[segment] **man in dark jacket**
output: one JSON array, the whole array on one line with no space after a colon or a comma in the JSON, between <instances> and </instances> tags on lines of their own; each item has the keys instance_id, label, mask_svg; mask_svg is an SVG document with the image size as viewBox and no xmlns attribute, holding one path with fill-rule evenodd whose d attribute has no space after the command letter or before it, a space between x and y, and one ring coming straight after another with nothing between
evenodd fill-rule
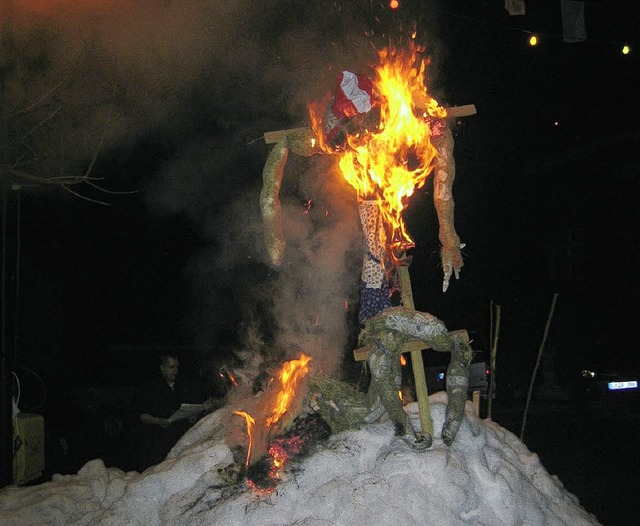
<instances>
[{"instance_id":1,"label":"man in dark jacket","mask_svg":"<svg viewBox=\"0 0 640 526\"><path fill-rule=\"evenodd\" d=\"M168 420L183 403L192 402L193 395L189 394L187 387L179 380L179 358L175 352L166 352L160 356L160 376L142 388L140 392L139 403L140 415L139 420L141 424L139 436L139 471L162 461L176 442L189 428L195 422L194 418L172 421ZM203 404L203 410L209 409L212 404L208 401Z\"/></svg>"}]
</instances>

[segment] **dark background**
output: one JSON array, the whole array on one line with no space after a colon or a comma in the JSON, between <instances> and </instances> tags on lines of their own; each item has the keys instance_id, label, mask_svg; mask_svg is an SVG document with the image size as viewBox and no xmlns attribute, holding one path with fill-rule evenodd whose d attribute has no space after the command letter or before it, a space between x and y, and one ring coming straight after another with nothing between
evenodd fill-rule
<instances>
[{"instance_id":1,"label":"dark background","mask_svg":"<svg viewBox=\"0 0 640 526\"><path fill-rule=\"evenodd\" d=\"M444 105L476 104L478 115L461 119L456 127L456 225L464 243L465 266L460 280L442 295L438 264L437 227L429 183L415 197L406 214L409 228L416 241L412 278L417 307L437 314L451 326L479 331L479 347L488 348L489 302L502 307L502 359L528 364L522 353L535 355L553 293L560 292L553 340L567 353L597 358L604 343L631 356L633 299L638 291L632 274L637 262L638 186L637 180L638 104L633 86L638 57L620 55L619 48L638 26L637 12L629 4L588 1L586 5L588 41L574 44L563 43L559 2L530 6L525 17L510 17L498 2L404 2L396 13L378 4L365 13L389 34L402 31L408 19L435 29L426 37L436 40L437 86L447 86ZM288 116L270 108L272 120L256 130L243 128L247 116L239 112L237 129L228 130L211 115L194 114L191 130L158 128L130 143L110 147L96 169L114 188L135 189L135 194L113 196L107 208L58 191L23 191L20 201L20 239L19 358L26 361L52 358L53 367L67 357L78 366L87 353L118 344L162 342L207 347L229 338L229 329L218 324L202 337L193 318L202 308L203 295L190 264L205 252L220 251L224 236L211 234L256 215L246 207L242 216L224 206L235 199L239 188L259 189L260 171L270 147L256 140L264 128L278 129ZM220 184L190 210L162 211L149 196L167 164L204 129L209 132L209 149L234 148L242 159L241 176L222 175ZM234 283L242 279L268 280L271 272L252 260L225 269L207 286L216 289L215 315L239 322L243 313L234 313ZM290 6L280 14L295 25L313 24L314 9ZM535 49L526 43L530 32L540 35L541 42ZM257 208L257 195L245 204Z\"/></svg>"}]
</instances>

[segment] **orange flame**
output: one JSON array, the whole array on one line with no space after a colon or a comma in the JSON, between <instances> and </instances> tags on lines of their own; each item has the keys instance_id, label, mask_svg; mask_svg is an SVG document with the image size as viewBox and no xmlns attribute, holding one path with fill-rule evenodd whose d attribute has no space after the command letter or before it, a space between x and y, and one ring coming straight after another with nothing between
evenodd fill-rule
<instances>
[{"instance_id":1,"label":"orange flame","mask_svg":"<svg viewBox=\"0 0 640 526\"><path fill-rule=\"evenodd\" d=\"M284 364L279 374L280 388L277 395L274 408L271 414L266 420L265 426L267 430L277 423L288 410L295 396L297 386L300 380L306 376L309 370L309 364L313 358L301 352L300 358L296 360L290 360ZM233 414L244 417L247 425L247 433L249 442L246 460L246 466L249 467L254 441L255 438L258 451L260 453L261 442L264 437L262 433L254 433L255 420L249 413L239 410L233 412ZM286 457L274 458L274 462L278 468L282 466L286 460Z\"/></svg>"},{"instance_id":2,"label":"orange flame","mask_svg":"<svg viewBox=\"0 0 640 526\"><path fill-rule=\"evenodd\" d=\"M222 367L219 373L219 376L224 379L228 379L234 387L238 387L239 385L237 380L234 374L226 367Z\"/></svg>"},{"instance_id":3,"label":"orange flame","mask_svg":"<svg viewBox=\"0 0 640 526\"><path fill-rule=\"evenodd\" d=\"M247 454L246 461L246 465L248 468L252 450L253 436L253 427L255 423L255 419L249 414L244 411L234 411L234 414L244 417L246 422L247 428L247 432L249 441Z\"/></svg>"},{"instance_id":4,"label":"orange flame","mask_svg":"<svg viewBox=\"0 0 640 526\"><path fill-rule=\"evenodd\" d=\"M430 118L442 119L446 117L446 110L428 94L424 81L424 75L427 63L420 55L425 49L412 43L409 50L403 51L392 48L385 48L379 52L379 64L374 67L375 77L373 81L377 98L380 102L380 121L375 129L362 129L347 136L347 146L340 159L339 164L343 176L356 191L359 200L375 200L381 212L388 242L387 251L394 260L406 249L413 247L414 243L406 230L402 215L408 199L422 186L433 169L437 151L431 140L431 129L428 122ZM321 105L310 106L312 127L321 138ZM328 145L322 145L325 150L329 151Z\"/></svg>"},{"instance_id":5,"label":"orange flame","mask_svg":"<svg viewBox=\"0 0 640 526\"><path fill-rule=\"evenodd\" d=\"M312 359L311 357L302 353L299 359L286 362L283 366L280 372L279 377L281 388L277 396L276 405L271 415L266 422L267 427L270 427L279 421L282 416L286 413L295 394L298 381L306 376L309 370L309 363Z\"/></svg>"},{"instance_id":6,"label":"orange flame","mask_svg":"<svg viewBox=\"0 0 640 526\"><path fill-rule=\"evenodd\" d=\"M401 354L400 356L400 360L401 366L406 366L407 362L406 358Z\"/></svg>"}]
</instances>

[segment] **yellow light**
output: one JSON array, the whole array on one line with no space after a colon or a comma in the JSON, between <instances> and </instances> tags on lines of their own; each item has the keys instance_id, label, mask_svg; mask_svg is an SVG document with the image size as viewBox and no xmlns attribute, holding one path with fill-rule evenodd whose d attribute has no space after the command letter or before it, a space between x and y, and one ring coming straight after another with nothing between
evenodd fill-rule
<instances>
[{"instance_id":1,"label":"yellow light","mask_svg":"<svg viewBox=\"0 0 640 526\"><path fill-rule=\"evenodd\" d=\"M538 43L538 37L535 35L531 35L528 42L529 42L530 46L536 46Z\"/></svg>"},{"instance_id":2,"label":"yellow light","mask_svg":"<svg viewBox=\"0 0 640 526\"><path fill-rule=\"evenodd\" d=\"M399 7L399 3L398 0L391 0L389 4L389 7L394 10L398 8Z\"/></svg>"},{"instance_id":3,"label":"yellow light","mask_svg":"<svg viewBox=\"0 0 640 526\"><path fill-rule=\"evenodd\" d=\"M623 45L621 49L621 53L624 55L626 55L630 54L631 50L631 48L629 45L625 44L626 45Z\"/></svg>"}]
</instances>

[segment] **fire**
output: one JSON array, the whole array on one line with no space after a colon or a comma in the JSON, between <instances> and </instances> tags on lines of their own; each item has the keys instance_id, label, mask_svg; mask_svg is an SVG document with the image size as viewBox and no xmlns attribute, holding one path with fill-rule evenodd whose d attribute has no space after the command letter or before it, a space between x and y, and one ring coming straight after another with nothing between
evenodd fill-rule
<instances>
[{"instance_id":1,"label":"fire","mask_svg":"<svg viewBox=\"0 0 640 526\"><path fill-rule=\"evenodd\" d=\"M375 66L373 82L376 100L380 111L379 123L373 128L357 129L347 135L344 150L341 154L339 164L343 176L356 191L358 199L376 201L381 212L388 253L394 261L406 250L413 247L414 243L406 230L402 215L408 199L423 185L433 169L437 151L431 140L433 123L446 117L446 110L428 94L424 79L427 62L421 55L423 48L412 43L409 50L404 51L393 48L386 48L379 52L379 64ZM317 135L321 135L323 113L319 113L320 107L310 106L312 125ZM324 149L335 154L335 150L323 144Z\"/></svg>"},{"instance_id":2,"label":"fire","mask_svg":"<svg viewBox=\"0 0 640 526\"><path fill-rule=\"evenodd\" d=\"M251 455L253 438L253 427L255 423L255 419L251 415L244 411L234 411L234 414L244 417L246 422L247 428L247 433L249 441L248 446L246 461L245 465L248 467Z\"/></svg>"},{"instance_id":3,"label":"fire","mask_svg":"<svg viewBox=\"0 0 640 526\"><path fill-rule=\"evenodd\" d=\"M300 379L305 377L309 371L309 364L312 359L311 357L302 353L299 359L286 362L279 373L279 379L281 387L276 400L276 405L266 423L267 427L271 427L280 420L280 419L287 411L296 391L296 387Z\"/></svg>"},{"instance_id":4,"label":"fire","mask_svg":"<svg viewBox=\"0 0 640 526\"><path fill-rule=\"evenodd\" d=\"M234 374L228 367L224 366L220 369L219 375L222 379L230 382L233 386L237 388L239 385L237 380Z\"/></svg>"},{"instance_id":5,"label":"fire","mask_svg":"<svg viewBox=\"0 0 640 526\"><path fill-rule=\"evenodd\" d=\"M232 414L244 417L247 425L247 433L249 441L245 466L249 467L254 444L256 445L256 453L260 455L264 445L268 439L269 432L288 410L295 399L296 392L299 381L309 373L309 364L313 358L301 352L300 358L288 361L284 364L278 375L279 387L275 403L270 415L266 420L264 427L260 426L256 428L256 421L249 413L239 410ZM287 459L281 455L276 458L272 451L268 451L273 457L274 466L279 469Z\"/></svg>"}]
</instances>

